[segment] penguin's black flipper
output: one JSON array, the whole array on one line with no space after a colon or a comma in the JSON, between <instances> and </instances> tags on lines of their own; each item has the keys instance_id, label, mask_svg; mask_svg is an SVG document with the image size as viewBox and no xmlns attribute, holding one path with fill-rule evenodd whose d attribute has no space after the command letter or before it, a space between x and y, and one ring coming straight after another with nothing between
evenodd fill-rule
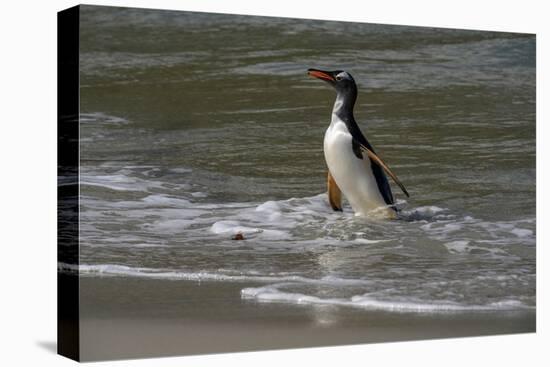
<instances>
[{"instance_id":1,"label":"penguin's black flipper","mask_svg":"<svg viewBox=\"0 0 550 367\"><path fill-rule=\"evenodd\" d=\"M400 188L407 197L410 197L409 193L396 175L392 171L382 159L370 149L363 145L359 148L371 159L371 162L374 162L378 166L384 170L394 181ZM355 142L355 139L352 140Z\"/></svg>"}]
</instances>

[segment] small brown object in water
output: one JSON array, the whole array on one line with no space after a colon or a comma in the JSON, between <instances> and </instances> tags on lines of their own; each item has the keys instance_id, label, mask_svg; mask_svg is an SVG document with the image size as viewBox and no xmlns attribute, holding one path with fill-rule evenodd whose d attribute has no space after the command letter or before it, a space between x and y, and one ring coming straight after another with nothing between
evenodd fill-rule
<instances>
[{"instance_id":1,"label":"small brown object in water","mask_svg":"<svg viewBox=\"0 0 550 367\"><path fill-rule=\"evenodd\" d=\"M238 233L232 237L232 240L243 240L245 239L242 233L240 232Z\"/></svg>"}]
</instances>

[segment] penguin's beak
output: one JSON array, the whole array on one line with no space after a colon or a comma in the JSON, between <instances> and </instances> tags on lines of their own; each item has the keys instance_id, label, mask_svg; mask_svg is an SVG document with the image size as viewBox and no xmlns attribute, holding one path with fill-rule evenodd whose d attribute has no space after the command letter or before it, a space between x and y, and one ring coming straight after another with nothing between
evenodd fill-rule
<instances>
[{"instance_id":1,"label":"penguin's beak","mask_svg":"<svg viewBox=\"0 0 550 367\"><path fill-rule=\"evenodd\" d=\"M316 69L308 69L308 74L309 76L324 80L331 82L334 82L335 80L333 76L328 72Z\"/></svg>"}]
</instances>

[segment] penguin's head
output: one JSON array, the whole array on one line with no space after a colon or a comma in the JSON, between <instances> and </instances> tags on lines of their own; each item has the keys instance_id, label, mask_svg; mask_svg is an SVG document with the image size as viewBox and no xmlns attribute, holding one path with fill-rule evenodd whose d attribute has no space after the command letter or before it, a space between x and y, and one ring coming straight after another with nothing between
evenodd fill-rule
<instances>
[{"instance_id":1,"label":"penguin's head","mask_svg":"<svg viewBox=\"0 0 550 367\"><path fill-rule=\"evenodd\" d=\"M348 72L340 70L332 71L326 71L315 69L310 68L308 71L308 75L325 81L335 88L338 94L339 93L345 94L350 93L356 93L356 85L354 80L352 76Z\"/></svg>"}]
</instances>

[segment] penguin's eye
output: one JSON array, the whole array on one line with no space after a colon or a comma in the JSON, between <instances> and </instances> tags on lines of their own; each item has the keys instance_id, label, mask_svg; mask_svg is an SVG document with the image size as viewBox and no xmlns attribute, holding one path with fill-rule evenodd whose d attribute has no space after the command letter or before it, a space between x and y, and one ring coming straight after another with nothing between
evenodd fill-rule
<instances>
[{"instance_id":1,"label":"penguin's eye","mask_svg":"<svg viewBox=\"0 0 550 367\"><path fill-rule=\"evenodd\" d=\"M340 76L336 76L336 78L334 78L338 81L341 81L342 79L342 77Z\"/></svg>"}]
</instances>

